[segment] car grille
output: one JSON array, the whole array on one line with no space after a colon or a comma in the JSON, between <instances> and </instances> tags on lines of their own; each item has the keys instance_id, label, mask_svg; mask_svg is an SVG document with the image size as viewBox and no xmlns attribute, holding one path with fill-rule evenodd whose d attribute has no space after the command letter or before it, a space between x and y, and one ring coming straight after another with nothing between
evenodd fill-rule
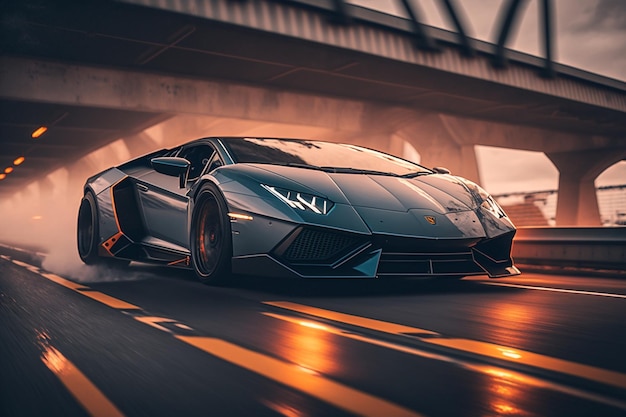
<instances>
[{"instance_id":1,"label":"car grille","mask_svg":"<svg viewBox=\"0 0 626 417\"><path fill-rule=\"evenodd\" d=\"M297 235L282 254L282 258L290 262L318 262L332 260L352 248L359 243L358 239L349 235L313 229L300 229Z\"/></svg>"}]
</instances>

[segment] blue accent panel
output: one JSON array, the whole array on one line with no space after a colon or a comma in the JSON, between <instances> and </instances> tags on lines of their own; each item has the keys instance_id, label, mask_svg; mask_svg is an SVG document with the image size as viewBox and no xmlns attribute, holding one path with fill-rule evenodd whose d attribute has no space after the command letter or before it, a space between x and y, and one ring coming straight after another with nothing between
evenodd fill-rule
<instances>
[{"instance_id":1,"label":"blue accent panel","mask_svg":"<svg viewBox=\"0 0 626 417\"><path fill-rule=\"evenodd\" d=\"M365 276L370 277L376 276L376 271L377 273L378 266L382 252L382 248L374 251L370 252L370 257L364 260L359 264L353 267L354 270L360 272Z\"/></svg>"}]
</instances>

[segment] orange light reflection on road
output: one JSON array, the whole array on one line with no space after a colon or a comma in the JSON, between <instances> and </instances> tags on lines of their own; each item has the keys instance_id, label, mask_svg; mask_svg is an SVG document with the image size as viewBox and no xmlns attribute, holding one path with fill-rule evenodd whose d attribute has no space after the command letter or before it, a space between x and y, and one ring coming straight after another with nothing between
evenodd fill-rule
<instances>
[{"instance_id":1,"label":"orange light reflection on road","mask_svg":"<svg viewBox=\"0 0 626 417\"><path fill-rule=\"evenodd\" d=\"M505 348L498 348L499 351L501 351L503 356L513 359L519 359L523 356L515 351L516 350Z\"/></svg>"},{"instance_id":2,"label":"orange light reflection on road","mask_svg":"<svg viewBox=\"0 0 626 417\"><path fill-rule=\"evenodd\" d=\"M526 344L526 335L539 325L539 320L546 320L546 314L537 315L536 311L522 303L510 302L495 302L486 304L482 308L482 313L485 321L491 323L490 330L493 338L498 341L503 345L508 345L512 346Z\"/></svg>"},{"instance_id":3,"label":"orange light reflection on road","mask_svg":"<svg viewBox=\"0 0 626 417\"><path fill-rule=\"evenodd\" d=\"M307 373L328 373L332 372L336 369L335 348L328 338L332 337L329 333L325 332L326 326L316 322L303 320L298 322L299 326L291 326L289 332L283 333L284 337L279 341L278 354L288 360L297 364Z\"/></svg>"},{"instance_id":4,"label":"orange light reflection on road","mask_svg":"<svg viewBox=\"0 0 626 417\"><path fill-rule=\"evenodd\" d=\"M41 126L31 133L31 137L36 139L37 138L38 138L45 133L48 129L46 126Z\"/></svg>"},{"instance_id":5,"label":"orange light reflection on road","mask_svg":"<svg viewBox=\"0 0 626 417\"><path fill-rule=\"evenodd\" d=\"M271 401L269 400L261 400L261 403L280 414L286 417L302 417L305 415L295 408L285 404Z\"/></svg>"},{"instance_id":6,"label":"orange light reflection on road","mask_svg":"<svg viewBox=\"0 0 626 417\"><path fill-rule=\"evenodd\" d=\"M526 402L524 398L524 393L520 388L520 381L511 373L497 369L488 368L485 372L491 379L488 391L490 395L487 399L490 409L498 415L504 415L508 416L519 415L525 415L527 414L515 406L515 404L522 404Z\"/></svg>"},{"instance_id":7,"label":"orange light reflection on road","mask_svg":"<svg viewBox=\"0 0 626 417\"><path fill-rule=\"evenodd\" d=\"M42 349L42 355L41 359L48 369L54 373L65 387L92 417L125 417L113 403L111 403L108 399L83 373L58 350L50 345L50 337L44 332L38 332L38 343Z\"/></svg>"}]
</instances>

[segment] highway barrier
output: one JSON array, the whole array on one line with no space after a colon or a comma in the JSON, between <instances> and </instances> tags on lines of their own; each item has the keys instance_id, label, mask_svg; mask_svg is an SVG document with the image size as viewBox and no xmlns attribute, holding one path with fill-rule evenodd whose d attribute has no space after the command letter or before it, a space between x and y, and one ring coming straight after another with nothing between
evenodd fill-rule
<instances>
[{"instance_id":1,"label":"highway barrier","mask_svg":"<svg viewBox=\"0 0 626 417\"><path fill-rule=\"evenodd\" d=\"M542 227L540 228L519 228L515 237L513 247L513 256L516 264L543 267L570 268L608 272L626 276L626 227L584 227L576 228Z\"/></svg>"}]
</instances>

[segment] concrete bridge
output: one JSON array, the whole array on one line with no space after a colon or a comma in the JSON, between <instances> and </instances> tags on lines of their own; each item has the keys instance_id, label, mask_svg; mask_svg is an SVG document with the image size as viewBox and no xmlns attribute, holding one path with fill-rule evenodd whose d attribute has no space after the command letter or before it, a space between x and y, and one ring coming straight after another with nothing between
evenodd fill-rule
<instances>
[{"instance_id":1,"label":"concrete bridge","mask_svg":"<svg viewBox=\"0 0 626 417\"><path fill-rule=\"evenodd\" d=\"M244 123L253 134L272 135L272 131L290 132L294 136L349 141L402 155L407 143L417 149L425 166L445 165L458 174L480 182L474 150L476 144L544 152L560 171L557 225L599 225L599 214L593 181L603 170L626 157L626 84L550 62L549 57L538 58L506 50L503 43L489 44L433 28L415 26L417 22L334 1L121 0L113 2L91 2L33 6L30 2L16 2L5 12L12 24L2 26L4 45L0 68L0 163L6 164L22 154L28 160L0 183L0 193L5 197L57 167L70 165L76 158L122 137L132 154L146 152L145 128L175 116L169 126L177 125L175 144L202 134L238 134L232 126ZM31 138L31 132L44 125L49 130L38 139ZM186 123L197 117L205 118L203 124Z\"/></svg>"}]
</instances>

